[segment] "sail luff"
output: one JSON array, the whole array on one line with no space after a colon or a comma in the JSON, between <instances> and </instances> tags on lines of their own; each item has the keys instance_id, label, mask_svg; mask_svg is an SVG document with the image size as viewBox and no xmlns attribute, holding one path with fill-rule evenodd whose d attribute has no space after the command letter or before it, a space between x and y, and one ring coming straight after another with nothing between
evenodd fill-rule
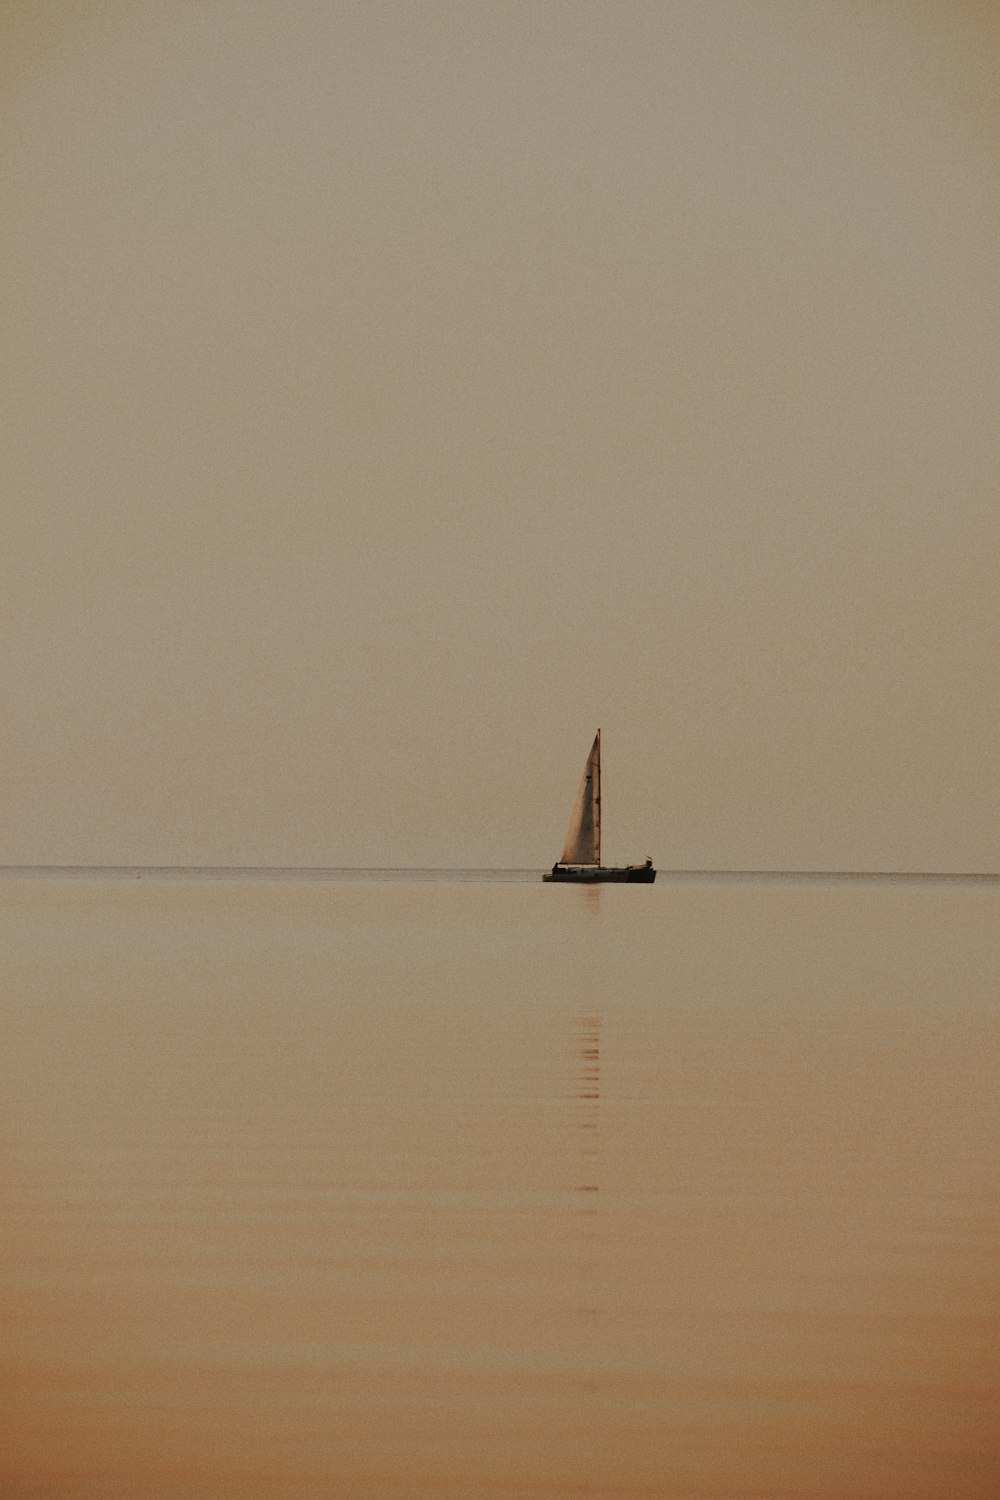
<instances>
[{"instance_id":1,"label":"sail luff","mask_svg":"<svg viewBox=\"0 0 1000 1500\"><path fill-rule=\"evenodd\" d=\"M601 814L602 810L601 793L601 731L598 727L596 738L595 785L595 863L599 866L601 862Z\"/></svg>"}]
</instances>

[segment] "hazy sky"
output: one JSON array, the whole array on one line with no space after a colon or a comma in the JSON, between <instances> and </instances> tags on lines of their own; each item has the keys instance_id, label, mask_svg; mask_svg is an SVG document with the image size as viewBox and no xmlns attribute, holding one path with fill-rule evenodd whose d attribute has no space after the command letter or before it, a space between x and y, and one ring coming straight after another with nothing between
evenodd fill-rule
<instances>
[{"instance_id":1,"label":"hazy sky","mask_svg":"<svg viewBox=\"0 0 1000 1500\"><path fill-rule=\"evenodd\" d=\"M593 729L604 726L606 856L678 866L1000 869L1000 504L1000 10L993 3L734 0L334 3L323 0L7 0L0 8L4 300L0 861L543 865L555 859Z\"/></svg>"}]
</instances>

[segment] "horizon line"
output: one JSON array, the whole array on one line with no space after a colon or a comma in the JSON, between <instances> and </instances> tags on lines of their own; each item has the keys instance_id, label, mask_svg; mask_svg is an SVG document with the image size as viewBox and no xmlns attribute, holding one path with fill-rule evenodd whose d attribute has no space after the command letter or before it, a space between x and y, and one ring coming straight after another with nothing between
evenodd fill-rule
<instances>
[{"instance_id":1,"label":"horizon line","mask_svg":"<svg viewBox=\"0 0 1000 1500\"><path fill-rule=\"evenodd\" d=\"M26 864L0 864L0 876L43 874L57 875L114 874L298 875L393 874L490 874L533 873L536 866L430 866L424 865L376 866L213 864L155 864L30 863ZM771 879L792 878L810 880L885 880L1000 881L1000 871L950 870L751 868L698 868L659 868L657 872L660 879ZM539 866L539 874L548 867Z\"/></svg>"}]
</instances>

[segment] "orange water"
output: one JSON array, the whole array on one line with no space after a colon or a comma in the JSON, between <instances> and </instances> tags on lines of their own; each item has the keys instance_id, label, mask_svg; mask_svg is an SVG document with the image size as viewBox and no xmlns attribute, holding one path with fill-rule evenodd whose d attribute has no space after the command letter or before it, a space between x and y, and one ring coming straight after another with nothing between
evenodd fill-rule
<instances>
[{"instance_id":1,"label":"orange water","mask_svg":"<svg viewBox=\"0 0 1000 1500\"><path fill-rule=\"evenodd\" d=\"M1000 890L722 885L592 888L360 881L354 884L0 881L3 1382L0 1495L27 1500L501 1497L696 1497L700 1500L986 1500L1000 1493L1000 1186Z\"/></svg>"}]
</instances>

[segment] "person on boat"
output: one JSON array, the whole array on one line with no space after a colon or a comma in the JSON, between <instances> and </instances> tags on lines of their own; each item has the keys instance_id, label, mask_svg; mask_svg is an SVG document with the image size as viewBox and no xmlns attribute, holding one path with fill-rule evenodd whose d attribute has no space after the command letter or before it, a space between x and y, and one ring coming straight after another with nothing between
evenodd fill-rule
<instances>
[{"instance_id":1,"label":"person on boat","mask_svg":"<svg viewBox=\"0 0 1000 1500\"><path fill-rule=\"evenodd\" d=\"M645 866L647 869L652 867L652 861L651 857L647 856L645 862Z\"/></svg>"}]
</instances>

